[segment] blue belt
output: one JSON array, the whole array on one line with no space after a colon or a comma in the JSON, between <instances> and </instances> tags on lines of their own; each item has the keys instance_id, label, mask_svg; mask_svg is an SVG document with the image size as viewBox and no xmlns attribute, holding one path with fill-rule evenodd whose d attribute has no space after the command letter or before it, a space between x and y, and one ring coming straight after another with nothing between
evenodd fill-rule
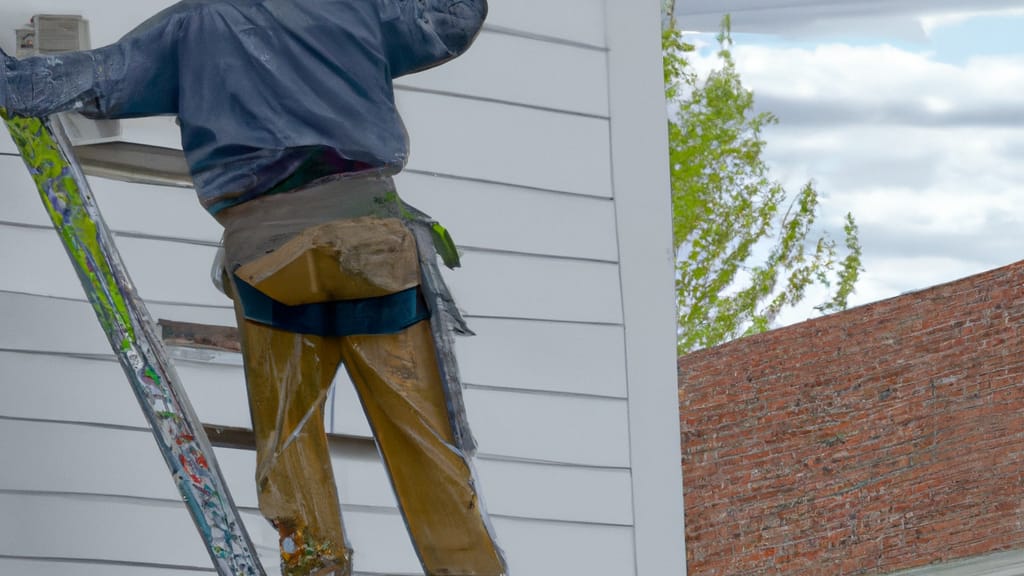
<instances>
[{"instance_id":1,"label":"blue belt","mask_svg":"<svg viewBox=\"0 0 1024 576\"><path fill-rule=\"evenodd\" d=\"M233 275L235 288L246 319L289 332L329 337L374 334L395 334L431 316L418 286L385 296L360 299L334 301L290 306L274 300L237 276Z\"/></svg>"}]
</instances>

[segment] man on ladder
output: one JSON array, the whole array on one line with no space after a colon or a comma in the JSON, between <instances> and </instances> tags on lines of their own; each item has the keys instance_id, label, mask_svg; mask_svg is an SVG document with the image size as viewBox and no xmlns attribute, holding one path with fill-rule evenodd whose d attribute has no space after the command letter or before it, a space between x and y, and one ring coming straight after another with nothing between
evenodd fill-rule
<instances>
[{"instance_id":1,"label":"man on ladder","mask_svg":"<svg viewBox=\"0 0 1024 576\"><path fill-rule=\"evenodd\" d=\"M417 553L428 575L500 576L506 568L479 500L469 457L474 447L465 421L449 332L464 327L439 274L431 244L436 244L449 265L457 265L457 253L443 229L398 198L391 176L404 168L408 152L407 135L394 103L392 79L441 64L468 49L486 17L486 0L185 0L159 13L113 45L94 50L17 60L0 52L0 106L13 115L43 116L71 109L99 119L176 114L180 120L182 143L201 203L224 227L222 288L235 300L257 449L257 483L261 510L279 531L283 575L350 575L352 550L347 545L323 423L324 402L339 364L344 363L356 387L374 433Z\"/></svg>"}]
</instances>

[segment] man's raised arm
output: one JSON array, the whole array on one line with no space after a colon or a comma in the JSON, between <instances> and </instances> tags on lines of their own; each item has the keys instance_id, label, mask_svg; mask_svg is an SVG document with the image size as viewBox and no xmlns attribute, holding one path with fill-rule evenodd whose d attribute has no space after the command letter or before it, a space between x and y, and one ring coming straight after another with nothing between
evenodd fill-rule
<instances>
[{"instance_id":1,"label":"man's raised arm","mask_svg":"<svg viewBox=\"0 0 1024 576\"><path fill-rule=\"evenodd\" d=\"M178 105L178 79L177 42L184 19L183 12L172 7L152 18L116 43L99 49L44 56L36 56L19 60L0 51L0 106L13 116L44 116L74 109L92 117L121 118L177 113Z\"/></svg>"},{"instance_id":2,"label":"man's raised arm","mask_svg":"<svg viewBox=\"0 0 1024 576\"><path fill-rule=\"evenodd\" d=\"M488 12L487 0L371 0L382 3L383 26L392 76L397 77L434 67L460 55L472 44L480 30Z\"/></svg>"}]
</instances>

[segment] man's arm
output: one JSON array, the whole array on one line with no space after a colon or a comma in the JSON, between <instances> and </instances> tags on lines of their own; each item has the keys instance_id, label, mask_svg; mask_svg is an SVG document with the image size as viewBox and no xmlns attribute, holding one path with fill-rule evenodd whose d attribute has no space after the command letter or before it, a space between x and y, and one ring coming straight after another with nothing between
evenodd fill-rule
<instances>
[{"instance_id":1,"label":"man's arm","mask_svg":"<svg viewBox=\"0 0 1024 576\"><path fill-rule=\"evenodd\" d=\"M18 60L0 51L0 108L5 108L10 115L39 117L63 111L76 110L93 117L118 118L176 113L178 106L178 78L177 41L183 21L181 11L173 7L152 18L116 43L99 49L46 56L37 56Z\"/></svg>"},{"instance_id":2,"label":"man's arm","mask_svg":"<svg viewBox=\"0 0 1024 576\"><path fill-rule=\"evenodd\" d=\"M469 48L479 32L486 17L488 9L487 0L375 0L382 3L383 28L392 75L396 77L416 72L439 65L461 54Z\"/></svg>"}]
</instances>

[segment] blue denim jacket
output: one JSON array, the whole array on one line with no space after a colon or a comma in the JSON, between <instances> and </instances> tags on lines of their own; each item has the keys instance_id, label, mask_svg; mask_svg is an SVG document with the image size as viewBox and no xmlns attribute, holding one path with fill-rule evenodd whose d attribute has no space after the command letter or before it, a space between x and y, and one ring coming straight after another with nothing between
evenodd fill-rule
<instances>
[{"instance_id":1,"label":"blue denim jacket","mask_svg":"<svg viewBox=\"0 0 1024 576\"><path fill-rule=\"evenodd\" d=\"M73 109L95 117L114 119L177 113L180 119L182 143L201 202L212 213L255 197L291 188L330 173L375 168L394 173L404 168L408 154L408 137L395 105L391 79L438 65L464 52L475 38L487 14L487 0L184 0L157 14L114 44L93 50L18 60L5 55L0 70L0 105L13 115L40 116Z\"/></svg>"}]
</instances>

